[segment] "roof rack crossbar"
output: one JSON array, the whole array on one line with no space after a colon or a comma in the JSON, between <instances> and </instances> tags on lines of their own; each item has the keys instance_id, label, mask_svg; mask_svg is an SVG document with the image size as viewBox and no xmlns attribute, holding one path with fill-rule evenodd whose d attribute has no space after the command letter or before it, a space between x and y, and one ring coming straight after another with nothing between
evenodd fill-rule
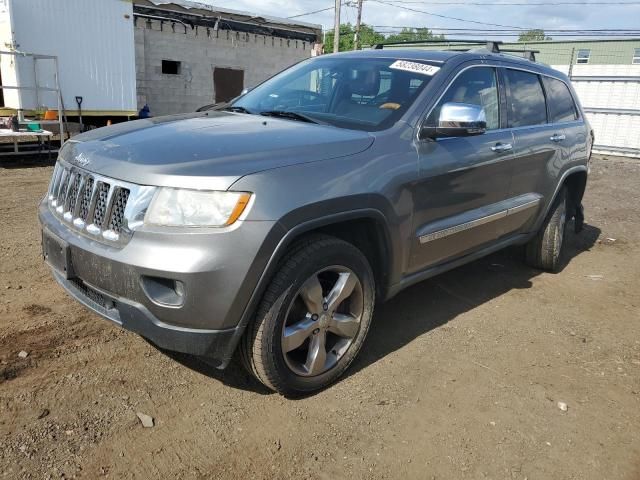
<instances>
[{"instance_id":1,"label":"roof rack crossbar","mask_svg":"<svg viewBox=\"0 0 640 480\"><path fill-rule=\"evenodd\" d=\"M384 42L373 45L371 48L376 49L383 49L387 46L413 45L446 44L452 46L462 46L455 44L472 45L481 45L485 47L477 51L485 50L491 53L519 53L525 58L533 62L537 61L536 60L535 54L541 52L539 50L523 49L503 49L499 46L503 43L502 41L488 40L454 39L432 39L428 40L413 40L389 42ZM460 48L451 48L448 50L457 51L468 51L468 49Z\"/></svg>"},{"instance_id":2,"label":"roof rack crossbar","mask_svg":"<svg viewBox=\"0 0 640 480\"><path fill-rule=\"evenodd\" d=\"M429 40L413 40L389 42L384 42L376 44L371 47L374 49L384 49L385 46L428 44L457 44L482 45L486 46L487 50L493 53L499 53L500 49L499 46L503 43L502 41L486 40L462 39L433 39Z\"/></svg>"},{"instance_id":3,"label":"roof rack crossbar","mask_svg":"<svg viewBox=\"0 0 640 480\"><path fill-rule=\"evenodd\" d=\"M503 49L500 51L510 53L521 53L523 57L533 62L537 61L536 60L535 54L540 52L539 50L519 49Z\"/></svg>"}]
</instances>

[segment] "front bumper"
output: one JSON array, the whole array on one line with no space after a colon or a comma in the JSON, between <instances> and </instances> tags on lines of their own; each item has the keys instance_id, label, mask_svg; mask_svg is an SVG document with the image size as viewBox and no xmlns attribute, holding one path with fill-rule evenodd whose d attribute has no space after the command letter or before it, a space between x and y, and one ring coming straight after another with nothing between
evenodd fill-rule
<instances>
[{"instance_id":1,"label":"front bumper","mask_svg":"<svg viewBox=\"0 0 640 480\"><path fill-rule=\"evenodd\" d=\"M45 231L67 244L73 273L69 279L52 267L54 278L74 298L93 311L122 327L137 333L164 349L205 356L222 368L229 362L244 327L242 320L247 314L246 308L273 249L282 233L276 222L244 222L232 230L199 232L190 231L154 232L137 231L124 247L116 248L77 233L52 214L45 201L39 206L39 217ZM162 281L180 284L180 301L173 301L177 296L168 297Z\"/></svg>"},{"instance_id":2,"label":"front bumper","mask_svg":"<svg viewBox=\"0 0 640 480\"><path fill-rule=\"evenodd\" d=\"M52 273L55 279L66 291L69 295L94 312L126 329L134 332L146 338L159 347L164 349L202 356L216 360L219 367L224 367L233 354L232 341L237 332L238 327L224 330L216 330L194 329L179 327L162 322L157 318L143 305L121 297L116 297L87 284L78 279L68 280L53 268Z\"/></svg>"}]
</instances>

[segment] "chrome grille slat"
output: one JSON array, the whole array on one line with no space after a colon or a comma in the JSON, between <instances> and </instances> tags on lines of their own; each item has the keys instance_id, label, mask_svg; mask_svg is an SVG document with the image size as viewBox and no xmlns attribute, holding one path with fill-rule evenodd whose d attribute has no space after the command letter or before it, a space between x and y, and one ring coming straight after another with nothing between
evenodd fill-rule
<instances>
[{"instance_id":1,"label":"chrome grille slat","mask_svg":"<svg viewBox=\"0 0 640 480\"><path fill-rule=\"evenodd\" d=\"M75 212L75 207L77 202L77 198L80 190L80 186L82 181L82 177L80 173L76 173L74 176L69 188L67 208L65 210L71 213Z\"/></svg>"},{"instance_id":2,"label":"chrome grille slat","mask_svg":"<svg viewBox=\"0 0 640 480\"><path fill-rule=\"evenodd\" d=\"M93 177L89 176L86 179L82 193L82 197L80 202L79 209L77 216L84 222L86 222L89 214L89 210L94 191L94 181Z\"/></svg>"},{"instance_id":3,"label":"chrome grille slat","mask_svg":"<svg viewBox=\"0 0 640 480\"><path fill-rule=\"evenodd\" d=\"M57 192L56 193L56 204L59 209L61 213L61 208L60 208L64 201L64 197L66 193L66 185L70 172L65 169L63 169L60 180Z\"/></svg>"},{"instance_id":4,"label":"chrome grille slat","mask_svg":"<svg viewBox=\"0 0 640 480\"><path fill-rule=\"evenodd\" d=\"M102 229L106 216L110 192L110 184L103 182L99 182L98 187L96 194L96 201L93 213L93 217L92 224L101 229Z\"/></svg>"},{"instance_id":5,"label":"chrome grille slat","mask_svg":"<svg viewBox=\"0 0 640 480\"><path fill-rule=\"evenodd\" d=\"M54 170L49 190L48 201L52 212L64 221L83 233L102 241L113 244L125 244L132 232L128 225L127 215L136 214L141 207L139 201L134 203L131 210L127 212L127 206L132 196L144 194L143 198L150 198L149 193L154 191L153 187L143 187L106 178L83 170L75 166L68 165L59 161Z\"/></svg>"},{"instance_id":6,"label":"chrome grille slat","mask_svg":"<svg viewBox=\"0 0 640 480\"><path fill-rule=\"evenodd\" d=\"M108 229L116 233L120 233L124 218L124 214L130 191L121 187L117 187L116 192L113 198L111 211Z\"/></svg>"},{"instance_id":7,"label":"chrome grille slat","mask_svg":"<svg viewBox=\"0 0 640 480\"><path fill-rule=\"evenodd\" d=\"M61 173L63 169L59 164L56 164L52 177L51 183L48 194L49 196L49 200L53 200L59 184Z\"/></svg>"},{"instance_id":8,"label":"chrome grille slat","mask_svg":"<svg viewBox=\"0 0 640 480\"><path fill-rule=\"evenodd\" d=\"M72 172L69 172L65 181L65 185L64 192L61 192L62 198L62 203L66 212L66 210L68 203L68 199L69 191L73 183L73 181L75 177L74 171L70 171Z\"/></svg>"}]
</instances>

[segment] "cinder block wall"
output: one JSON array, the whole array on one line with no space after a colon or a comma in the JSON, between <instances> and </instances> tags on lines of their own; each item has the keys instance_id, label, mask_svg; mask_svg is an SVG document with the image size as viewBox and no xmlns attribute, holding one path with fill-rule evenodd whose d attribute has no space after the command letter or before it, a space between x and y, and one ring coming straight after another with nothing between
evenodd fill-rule
<instances>
[{"instance_id":1,"label":"cinder block wall","mask_svg":"<svg viewBox=\"0 0 640 480\"><path fill-rule=\"evenodd\" d=\"M204 105L213 103L215 98L213 72L215 67L231 68L244 70L244 88L254 86L272 75L301 60L311 56L311 44L302 41L224 30L215 31L204 28L192 29L177 23L172 27L171 23L137 18L135 30L135 48L138 109L148 103L153 116L191 112ZM179 75L162 74L162 60L181 61L181 71Z\"/></svg>"}]
</instances>

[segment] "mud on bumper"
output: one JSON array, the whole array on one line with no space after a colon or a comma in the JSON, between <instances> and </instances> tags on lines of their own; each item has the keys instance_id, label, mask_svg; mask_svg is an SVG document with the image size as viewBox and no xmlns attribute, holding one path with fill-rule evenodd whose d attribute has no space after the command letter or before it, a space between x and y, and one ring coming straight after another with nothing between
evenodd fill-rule
<instances>
[{"instance_id":1,"label":"mud on bumper","mask_svg":"<svg viewBox=\"0 0 640 480\"><path fill-rule=\"evenodd\" d=\"M194 355L203 356L219 368L224 368L230 360L236 343L234 337L240 333L237 328L221 330L213 330L193 329L166 324L157 319L144 305L119 297L115 297L88 284L77 278L67 280L63 275L52 268L52 273L56 281L76 300L97 314L110 321L147 339L160 348Z\"/></svg>"}]
</instances>

